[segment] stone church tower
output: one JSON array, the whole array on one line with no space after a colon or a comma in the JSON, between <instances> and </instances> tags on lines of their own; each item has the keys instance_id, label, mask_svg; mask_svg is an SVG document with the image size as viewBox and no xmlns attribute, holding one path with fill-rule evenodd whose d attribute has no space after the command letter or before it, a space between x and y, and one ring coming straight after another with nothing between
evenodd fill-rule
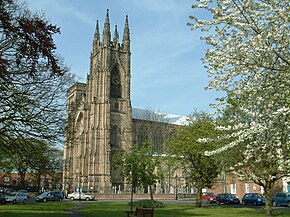
<instances>
[{"instance_id":1,"label":"stone church tower","mask_svg":"<svg viewBox=\"0 0 290 217\"><path fill-rule=\"evenodd\" d=\"M67 116L64 155L64 163L63 186L64 190L68 191L75 190L75 186L79 186L85 191L92 191L100 193L110 193L113 188L124 189L124 179L112 167L112 157L118 148L122 148L126 150L132 146L132 111L130 97L130 63L131 59L130 48L130 35L127 15L125 22L122 43L119 42L119 33L116 25L112 41L111 37L109 15L107 11L102 37L100 37L99 25L97 21L90 61L90 70L87 76L87 84L77 83L68 90L67 97Z\"/></svg>"}]
</instances>

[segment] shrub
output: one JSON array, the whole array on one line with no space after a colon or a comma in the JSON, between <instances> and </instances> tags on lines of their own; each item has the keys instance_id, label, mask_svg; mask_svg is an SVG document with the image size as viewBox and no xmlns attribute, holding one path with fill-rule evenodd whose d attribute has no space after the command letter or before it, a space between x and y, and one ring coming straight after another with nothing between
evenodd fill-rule
<instances>
[{"instance_id":1,"label":"shrub","mask_svg":"<svg viewBox=\"0 0 290 217\"><path fill-rule=\"evenodd\" d=\"M141 200L133 202L133 206L135 207L150 208L152 207L156 208L160 208L164 207L164 204L162 202L154 200ZM129 202L128 205L131 205L131 202Z\"/></svg>"}]
</instances>

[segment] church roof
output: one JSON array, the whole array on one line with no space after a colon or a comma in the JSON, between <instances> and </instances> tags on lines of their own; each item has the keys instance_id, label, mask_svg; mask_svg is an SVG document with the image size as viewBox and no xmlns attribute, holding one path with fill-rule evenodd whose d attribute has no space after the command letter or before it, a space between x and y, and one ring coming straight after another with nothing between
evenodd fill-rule
<instances>
[{"instance_id":1,"label":"church roof","mask_svg":"<svg viewBox=\"0 0 290 217\"><path fill-rule=\"evenodd\" d=\"M144 109L132 108L132 118L135 119L143 120L160 122L173 124L180 125L186 125L188 122L188 117L186 116L170 114L158 112L146 109Z\"/></svg>"}]
</instances>

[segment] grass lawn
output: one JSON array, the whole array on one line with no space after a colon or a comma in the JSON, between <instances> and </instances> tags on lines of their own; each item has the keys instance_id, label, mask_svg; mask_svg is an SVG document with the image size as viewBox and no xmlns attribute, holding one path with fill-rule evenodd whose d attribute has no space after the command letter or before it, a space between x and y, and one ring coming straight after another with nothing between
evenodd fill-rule
<instances>
[{"instance_id":1,"label":"grass lawn","mask_svg":"<svg viewBox=\"0 0 290 217\"><path fill-rule=\"evenodd\" d=\"M264 209L254 209L245 207L239 208L234 208L230 206L213 206L198 208L193 207L192 205L184 204L173 204L165 203L165 208L156 208L155 211L154 217L196 217L194 216L206 217L264 217ZM24 217L70 217L63 212L67 211L80 204L77 202L48 202L46 203L18 204L14 205L10 204L0 205L0 217L13 217L17 216ZM86 207L78 211L82 217L126 217L125 211L130 209L126 202L109 202L97 201L95 202L84 202L80 203ZM275 217L290 217L290 211L284 211L274 210L273 212Z\"/></svg>"},{"instance_id":2,"label":"grass lawn","mask_svg":"<svg viewBox=\"0 0 290 217\"><path fill-rule=\"evenodd\" d=\"M64 214L64 211L69 210L75 206L76 205L72 203L62 202L48 202L46 203L42 203L12 204L0 205L0 217L17 217L15 216L24 217L67 217L69 216Z\"/></svg>"},{"instance_id":3,"label":"grass lawn","mask_svg":"<svg viewBox=\"0 0 290 217\"><path fill-rule=\"evenodd\" d=\"M198 208L193 207L192 205L184 204L165 204L165 207L155 209L154 217L190 217L201 216L208 217L206 216L219 217L264 217L264 209L254 209L245 207L239 208L234 208L230 206L213 206ZM82 210L78 213L84 217L126 217L125 210L131 210L127 203L121 202L105 202L99 201L96 203L86 203L86 208ZM290 217L290 211L284 211L274 210L273 212L275 217Z\"/></svg>"}]
</instances>

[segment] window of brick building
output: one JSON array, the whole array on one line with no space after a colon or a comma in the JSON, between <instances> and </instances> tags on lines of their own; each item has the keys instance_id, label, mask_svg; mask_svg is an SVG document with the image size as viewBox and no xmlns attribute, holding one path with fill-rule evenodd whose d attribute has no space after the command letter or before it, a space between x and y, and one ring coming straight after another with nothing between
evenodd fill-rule
<instances>
[{"instance_id":1,"label":"window of brick building","mask_svg":"<svg viewBox=\"0 0 290 217\"><path fill-rule=\"evenodd\" d=\"M230 187L231 194L236 194L236 183L232 183L231 182Z\"/></svg>"},{"instance_id":2,"label":"window of brick building","mask_svg":"<svg viewBox=\"0 0 290 217\"><path fill-rule=\"evenodd\" d=\"M245 183L245 193L250 193L250 184L249 183Z\"/></svg>"}]
</instances>

